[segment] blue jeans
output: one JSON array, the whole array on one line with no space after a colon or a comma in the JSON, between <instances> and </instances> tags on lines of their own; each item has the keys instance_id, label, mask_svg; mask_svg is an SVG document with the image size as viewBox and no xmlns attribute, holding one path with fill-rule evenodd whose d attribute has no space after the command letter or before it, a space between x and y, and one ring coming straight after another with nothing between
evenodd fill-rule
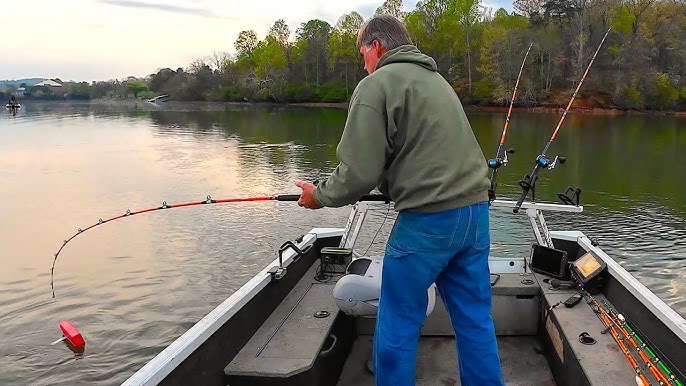
<instances>
[{"instance_id":1,"label":"blue jeans","mask_svg":"<svg viewBox=\"0 0 686 386\"><path fill-rule=\"evenodd\" d=\"M488 207L486 201L469 206L437 213L400 212L387 243L382 273L381 294L374 337L373 362L376 386L399 386L414 385L417 352L420 329L425 319L428 302L427 291L431 284L435 282L448 312L455 332L461 385L497 386L504 385L500 364L493 321L491 315L491 291L488 261L490 242Z\"/></svg>"}]
</instances>

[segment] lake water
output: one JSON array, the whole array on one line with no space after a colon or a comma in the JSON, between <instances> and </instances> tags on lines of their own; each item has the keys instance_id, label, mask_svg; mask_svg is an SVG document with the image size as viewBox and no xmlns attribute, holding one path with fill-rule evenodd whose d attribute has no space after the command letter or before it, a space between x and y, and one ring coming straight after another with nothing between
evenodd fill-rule
<instances>
[{"instance_id":1,"label":"lake water","mask_svg":"<svg viewBox=\"0 0 686 386\"><path fill-rule=\"evenodd\" d=\"M50 269L55 251L79 229L126 212L172 203L224 198L299 193L292 181L324 178L336 165L335 149L346 117L345 110L174 104L161 108L142 103L26 103L15 116L6 111L0 117L0 267L0 385L105 385L121 383L275 258L282 241L296 238L315 226L343 227L351 207L310 211L291 203L267 202L207 205L147 213L98 226L71 241L60 254L55 273L55 299L50 288ZM663 116L597 116L569 115L548 155L566 155L567 162L552 171L541 172L537 194L543 199L556 201L556 194L571 185L582 187L583 214L547 214L550 229L577 229L598 240L603 248L674 309L686 316L686 118ZM499 174L498 198L517 199L520 189L516 182L533 168L533 160L548 140L558 120L558 115L518 113L515 109L506 145L517 150ZM492 210L492 255L504 257L526 254L534 238L524 214L514 216L510 210ZM356 248L380 254L395 216L384 204L374 204ZM487 158L494 155L504 122L504 113L468 113L474 129ZM58 324L69 319L83 334L87 342L85 353L76 356L62 344L49 344L62 336Z\"/></svg>"}]
</instances>

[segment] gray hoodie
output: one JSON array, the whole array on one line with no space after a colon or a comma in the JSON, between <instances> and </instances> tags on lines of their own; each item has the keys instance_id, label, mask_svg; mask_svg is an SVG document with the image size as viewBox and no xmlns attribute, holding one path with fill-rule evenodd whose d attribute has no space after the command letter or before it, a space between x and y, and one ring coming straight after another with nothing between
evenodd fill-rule
<instances>
[{"instance_id":1,"label":"gray hoodie","mask_svg":"<svg viewBox=\"0 0 686 386\"><path fill-rule=\"evenodd\" d=\"M435 61L411 45L404 45L389 51L381 57L374 72L359 83L352 95L346 123L337 151L339 165L327 180L319 183L314 192L314 199L323 206L338 207L353 203L376 187L394 201L396 211L409 210L423 212L437 212L456 208L487 200L489 185L486 161L465 114L459 98L445 79L438 73Z\"/></svg>"}]
</instances>

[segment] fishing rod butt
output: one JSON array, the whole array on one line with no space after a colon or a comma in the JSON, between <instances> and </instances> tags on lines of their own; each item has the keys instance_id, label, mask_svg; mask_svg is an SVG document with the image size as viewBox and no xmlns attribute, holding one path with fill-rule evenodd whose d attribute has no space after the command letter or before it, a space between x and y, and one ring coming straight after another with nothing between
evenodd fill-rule
<instances>
[{"instance_id":1,"label":"fishing rod butt","mask_svg":"<svg viewBox=\"0 0 686 386\"><path fill-rule=\"evenodd\" d=\"M278 201L298 201L300 197L300 195L298 194L286 194L284 195L279 195L275 196L275 199Z\"/></svg>"},{"instance_id":2,"label":"fishing rod butt","mask_svg":"<svg viewBox=\"0 0 686 386\"><path fill-rule=\"evenodd\" d=\"M369 194L361 197L358 201L383 202L388 203L392 201L390 198L382 194ZM273 197L277 201L287 201L291 202L299 200L301 195L297 194L288 194L284 195L278 195Z\"/></svg>"},{"instance_id":3,"label":"fishing rod butt","mask_svg":"<svg viewBox=\"0 0 686 386\"><path fill-rule=\"evenodd\" d=\"M382 194L367 194L369 195L364 195L359 201L365 201L380 202L389 203L392 201L391 198Z\"/></svg>"},{"instance_id":4,"label":"fishing rod butt","mask_svg":"<svg viewBox=\"0 0 686 386\"><path fill-rule=\"evenodd\" d=\"M528 193L528 191L524 191L522 194L522 195L515 205L513 209L513 213L517 214L519 211Z\"/></svg>"}]
</instances>

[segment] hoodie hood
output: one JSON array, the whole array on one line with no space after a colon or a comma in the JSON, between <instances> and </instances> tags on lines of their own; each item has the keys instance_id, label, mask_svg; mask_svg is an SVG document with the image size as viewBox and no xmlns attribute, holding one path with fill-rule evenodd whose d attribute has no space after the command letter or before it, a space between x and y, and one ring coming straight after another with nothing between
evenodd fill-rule
<instances>
[{"instance_id":1,"label":"hoodie hood","mask_svg":"<svg viewBox=\"0 0 686 386\"><path fill-rule=\"evenodd\" d=\"M437 70L437 66L434 59L420 52L418 48L413 45L403 45L390 50L382 55L377 64L376 69L377 70L382 67L394 63L410 63L418 65L427 69L428 70L436 72Z\"/></svg>"}]
</instances>

